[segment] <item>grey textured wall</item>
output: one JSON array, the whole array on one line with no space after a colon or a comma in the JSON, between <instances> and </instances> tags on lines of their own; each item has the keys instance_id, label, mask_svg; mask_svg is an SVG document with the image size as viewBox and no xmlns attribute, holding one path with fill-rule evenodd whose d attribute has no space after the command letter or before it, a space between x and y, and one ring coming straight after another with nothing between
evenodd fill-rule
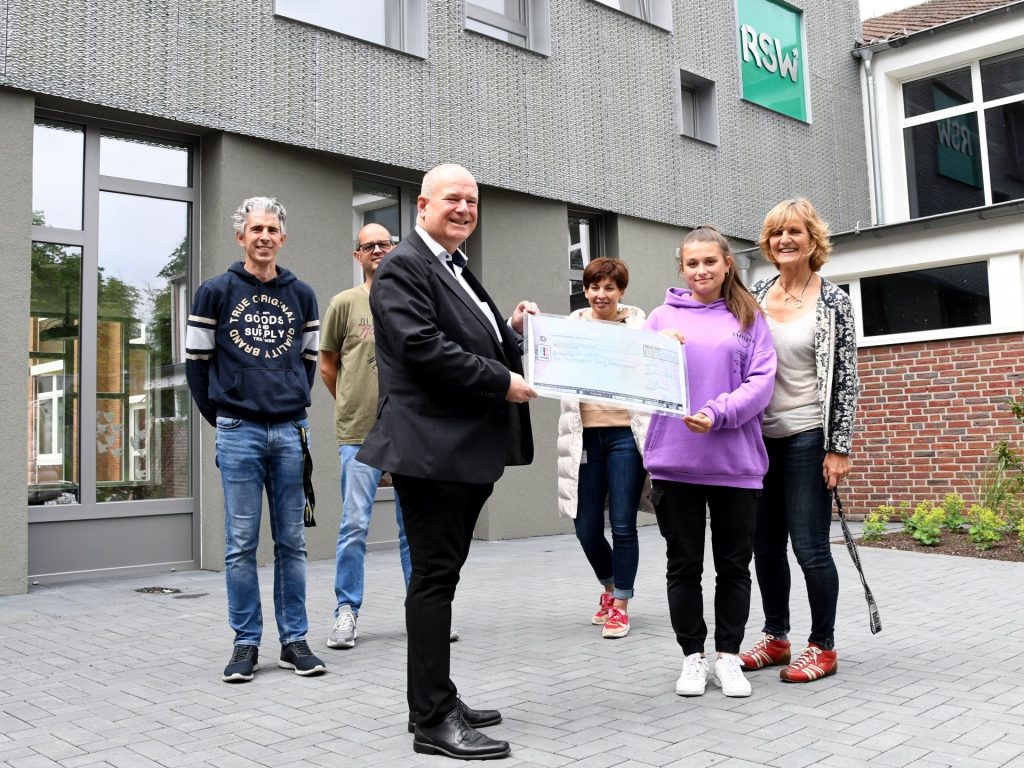
<instances>
[{"instance_id":1,"label":"grey textured wall","mask_svg":"<svg viewBox=\"0 0 1024 768\"><path fill-rule=\"evenodd\" d=\"M4 279L0 283L0 302L10 325L2 355L6 363L0 367L0 389L10 407L0 408L0 434L4 434L2 459L0 463L0 516L0 594L15 594L27 591L27 498L26 493L27 439L25 397L29 379L26 337L31 282L30 255L32 238L31 223L32 157L34 102L33 96L0 89L0 161L4 182L0 187L0 210L7 212L0 219L0 257L4 270Z\"/></svg>"},{"instance_id":2,"label":"grey textured wall","mask_svg":"<svg viewBox=\"0 0 1024 768\"><path fill-rule=\"evenodd\" d=\"M280 198L287 210L287 241L280 251L279 262L315 288L322 313L333 294L351 284L351 178L347 166L335 158L228 134L205 138L202 159L203 184L201 206L201 280L223 272L229 264L243 257L233 235L231 215L244 198L262 193ZM310 559L333 557L340 513L337 501L338 463L333 427L333 403L321 382L316 380L309 415L312 435L311 448L315 461L314 486L318 493L317 528L307 529L307 548ZM202 567L220 570L223 566L223 500L219 474L214 461L214 428L201 422L200 478ZM273 560L271 538L265 515L258 558L262 564Z\"/></svg>"},{"instance_id":3,"label":"grey textured wall","mask_svg":"<svg viewBox=\"0 0 1024 768\"><path fill-rule=\"evenodd\" d=\"M795 194L808 194L838 232L870 217L857 67L849 53L859 28L857 0L807 0L795 3L805 10L814 124L803 124L740 100L734 4L720 0L673 3L674 35L589 0L552 0L550 14L551 57L544 57L462 30L463 6L454 0L427 0L428 57L424 60L272 16L272 0L140 3L135 0L4 0L0 11L0 84L423 171L441 160L458 160L474 171L481 183L644 219L689 226L712 220L731 236L750 237L770 203ZM716 81L721 143L715 148L676 134L674 70L679 67ZM386 116L367 119L386 105Z\"/></svg>"}]
</instances>

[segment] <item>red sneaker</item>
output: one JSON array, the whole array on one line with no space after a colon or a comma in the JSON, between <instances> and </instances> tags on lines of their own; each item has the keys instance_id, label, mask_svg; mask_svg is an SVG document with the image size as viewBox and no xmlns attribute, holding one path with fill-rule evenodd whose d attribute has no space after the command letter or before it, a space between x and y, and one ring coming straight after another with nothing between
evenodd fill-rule
<instances>
[{"instance_id":1,"label":"red sneaker","mask_svg":"<svg viewBox=\"0 0 1024 768\"><path fill-rule=\"evenodd\" d=\"M809 682L835 674L838 668L837 654L835 650L824 650L811 643L799 656L796 660L780 671L780 676L783 681L797 683Z\"/></svg>"},{"instance_id":2,"label":"red sneaker","mask_svg":"<svg viewBox=\"0 0 1024 768\"><path fill-rule=\"evenodd\" d=\"M602 633L602 637L608 639L620 638L624 637L628 634L630 627L628 615L620 609L613 606L609 609L609 617L604 624Z\"/></svg>"},{"instance_id":3,"label":"red sneaker","mask_svg":"<svg viewBox=\"0 0 1024 768\"><path fill-rule=\"evenodd\" d=\"M766 667L775 667L781 664L790 664L790 640L776 640L775 636L765 633L754 645L750 650L739 654L739 665L745 670L760 670Z\"/></svg>"},{"instance_id":4,"label":"red sneaker","mask_svg":"<svg viewBox=\"0 0 1024 768\"><path fill-rule=\"evenodd\" d=\"M791 648L789 640L778 640L773 635L765 633L762 637L749 651L739 654L740 661L743 668L747 670L757 670L765 667L789 664L791 657Z\"/></svg>"},{"instance_id":5,"label":"red sneaker","mask_svg":"<svg viewBox=\"0 0 1024 768\"><path fill-rule=\"evenodd\" d=\"M604 625L608 619L610 609L613 605L614 599L612 593L603 592L600 597L598 611L592 616L592 624L597 625Z\"/></svg>"}]
</instances>

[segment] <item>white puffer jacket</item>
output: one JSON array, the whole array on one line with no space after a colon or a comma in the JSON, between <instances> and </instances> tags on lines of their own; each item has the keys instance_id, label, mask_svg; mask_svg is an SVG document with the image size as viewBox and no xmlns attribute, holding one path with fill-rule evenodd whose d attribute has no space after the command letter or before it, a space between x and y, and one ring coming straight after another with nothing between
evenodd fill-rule
<instances>
[{"instance_id":1,"label":"white puffer jacket","mask_svg":"<svg viewBox=\"0 0 1024 768\"><path fill-rule=\"evenodd\" d=\"M579 398L562 398L560 415L558 420L557 455L558 479L558 506L560 515L575 519L577 511L579 473L583 450L583 430ZM629 409L630 424L638 450L642 455L650 414ZM646 317L644 311L631 305L619 304L620 310L627 310L625 324L629 327L642 328ZM649 480L646 480L639 508L646 511L653 511L649 498ZM590 313L589 307L572 312L570 317L581 320Z\"/></svg>"}]
</instances>

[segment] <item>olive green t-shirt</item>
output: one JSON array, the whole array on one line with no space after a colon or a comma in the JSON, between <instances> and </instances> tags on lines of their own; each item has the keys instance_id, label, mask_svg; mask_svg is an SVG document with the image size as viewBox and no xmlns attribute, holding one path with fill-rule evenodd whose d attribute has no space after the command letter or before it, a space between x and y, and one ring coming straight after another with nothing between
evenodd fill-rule
<instances>
[{"instance_id":1,"label":"olive green t-shirt","mask_svg":"<svg viewBox=\"0 0 1024 768\"><path fill-rule=\"evenodd\" d=\"M374 332L368 290L361 285L340 293L333 297L322 320L320 332L320 350L340 353L340 363L336 384L335 433L339 445L353 445L362 444L376 419L378 387Z\"/></svg>"}]
</instances>

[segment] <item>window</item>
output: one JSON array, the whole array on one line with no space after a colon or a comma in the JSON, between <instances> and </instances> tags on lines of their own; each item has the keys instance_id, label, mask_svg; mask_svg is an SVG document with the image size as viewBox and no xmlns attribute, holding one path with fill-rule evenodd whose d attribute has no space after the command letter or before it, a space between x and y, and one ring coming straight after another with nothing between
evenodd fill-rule
<instances>
[{"instance_id":1,"label":"window","mask_svg":"<svg viewBox=\"0 0 1024 768\"><path fill-rule=\"evenodd\" d=\"M969 66L904 83L902 87L904 117L903 126L910 215L915 218L1024 198L1024 50L976 61Z\"/></svg>"},{"instance_id":2,"label":"window","mask_svg":"<svg viewBox=\"0 0 1024 768\"><path fill-rule=\"evenodd\" d=\"M391 235L394 242L398 242L414 228L417 214L416 202L419 192L419 188L387 180L357 178L353 178L353 245L355 243L360 229L367 224L376 223L385 227ZM364 279L360 265L353 258L353 285L361 284Z\"/></svg>"},{"instance_id":3,"label":"window","mask_svg":"<svg viewBox=\"0 0 1024 768\"><path fill-rule=\"evenodd\" d=\"M465 28L472 31L525 48L544 55L550 55L550 46L548 20L548 0L465 0Z\"/></svg>"},{"instance_id":4,"label":"window","mask_svg":"<svg viewBox=\"0 0 1024 768\"><path fill-rule=\"evenodd\" d=\"M97 502L186 499L191 512L191 410L184 372L184 331L190 297L188 274L192 244L193 149L190 144L161 136L126 133L97 124L74 124L39 118L34 133L31 277L29 330L29 417L28 504L79 503L86 515L96 511Z\"/></svg>"},{"instance_id":5,"label":"window","mask_svg":"<svg viewBox=\"0 0 1024 768\"><path fill-rule=\"evenodd\" d=\"M570 211L568 217L568 251L570 282L569 290L570 298L569 302L571 311L589 306L583 288L583 270L591 261L604 255L604 244L603 217L599 214Z\"/></svg>"},{"instance_id":6,"label":"window","mask_svg":"<svg viewBox=\"0 0 1024 768\"><path fill-rule=\"evenodd\" d=\"M680 70L678 87L679 99L677 106L677 123L680 134L704 142L717 145L719 140L715 86L714 82L695 74Z\"/></svg>"},{"instance_id":7,"label":"window","mask_svg":"<svg viewBox=\"0 0 1024 768\"><path fill-rule=\"evenodd\" d=\"M656 25L672 32L671 0L595 0L597 2Z\"/></svg>"},{"instance_id":8,"label":"window","mask_svg":"<svg viewBox=\"0 0 1024 768\"><path fill-rule=\"evenodd\" d=\"M424 0L362 0L357 3L332 0L275 0L274 11L276 15L292 19L334 31L344 35L398 50L425 58L427 53L426 26Z\"/></svg>"},{"instance_id":9,"label":"window","mask_svg":"<svg viewBox=\"0 0 1024 768\"><path fill-rule=\"evenodd\" d=\"M991 315L987 261L931 268L860 279L860 297L865 337L984 325L991 323Z\"/></svg>"}]
</instances>

